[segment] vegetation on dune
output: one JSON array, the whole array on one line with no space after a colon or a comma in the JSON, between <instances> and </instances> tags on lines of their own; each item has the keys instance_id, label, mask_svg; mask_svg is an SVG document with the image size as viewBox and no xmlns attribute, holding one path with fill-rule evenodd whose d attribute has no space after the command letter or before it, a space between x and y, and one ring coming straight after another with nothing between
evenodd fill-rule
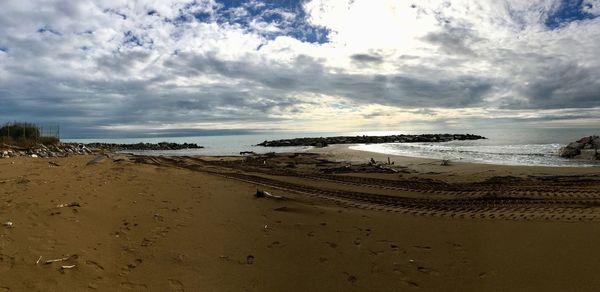
<instances>
[{"instance_id":1,"label":"vegetation on dune","mask_svg":"<svg viewBox=\"0 0 600 292\"><path fill-rule=\"evenodd\" d=\"M8 144L18 146L27 147L39 144L55 144L59 142L59 138L52 136L43 136L39 126L31 123L21 122L15 122L11 123L7 123L0 127L0 143Z\"/></svg>"}]
</instances>

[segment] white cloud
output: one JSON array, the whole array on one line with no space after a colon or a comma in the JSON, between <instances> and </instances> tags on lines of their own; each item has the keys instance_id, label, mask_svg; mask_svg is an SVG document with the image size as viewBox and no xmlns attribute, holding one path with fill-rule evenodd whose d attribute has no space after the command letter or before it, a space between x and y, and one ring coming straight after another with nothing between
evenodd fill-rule
<instances>
[{"instance_id":1,"label":"white cloud","mask_svg":"<svg viewBox=\"0 0 600 292\"><path fill-rule=\"evenodd\" d=\"M446 120L462 120L461 125L491 118L520 121L529 119L580 123L595 121L591 116L600 105L600 60L596 56L600 42L600 20L588 15L599 15L597 0L585 0L579 9L587 16L580 19L561 19L556 16L564 3L557 0L520 1L479 1L473 0L419 1L315 0L303 2L302 7L276 7L261 1L252 1L238 7L226 7L223 3L210 0L196 1L47 1L42 10L34 0L4 2L0 14L0 114L6 119L40 119L48 121L80 120L84 127L123 129L135 125L165 129L188 127L259 128L278 120L276 126L297 129L319 129L334 124L332 118L343 128L411 126L427 124L439 126ZM329 31L327 42L308 42L307 39L324 40L316 34ZM586 115L574 115L571 108L586 108Z\"/></svg>"},{"instance_id":2,"label":"white cloud","mask_svg":"<svg viewBox=\"0 0 600 292\"><path fill-rule=\"evenodd\" d=\"M598 0L584 0L583 3L584 11L591 14L596 15L600 15L600 1Z\"/></svg>"}]
</instances>

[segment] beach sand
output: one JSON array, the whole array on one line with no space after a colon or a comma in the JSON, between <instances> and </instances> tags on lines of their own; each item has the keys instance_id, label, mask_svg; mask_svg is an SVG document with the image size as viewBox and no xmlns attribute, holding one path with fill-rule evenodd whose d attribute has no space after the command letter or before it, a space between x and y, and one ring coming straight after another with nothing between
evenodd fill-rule
<instances>
[{"instance_id":1,"label":"beach sand","mask_svg":"<svg viewBox=\"0 0 600 292\"><path fill-rule=\"evenodd\" d=\"M262 185L230 178L250 173L239 168L224 171L222 165L193 159L148 158L137 162L129 157L112 157L87 166L94 156L75 156L61 159L17 158L0 160L0 221L12 222L12 226L0 226L0 291L363 291L595 291L600 285L600 242L599 221L593 215L587 220L572 220L556 212L551 219L508 217L501 219L484 216L449 217L447 210L418 213L359 206ZM394 157L395 165L408 167L406 173L363 175L388 179L395 177L445 180L458 182L482 180L500 175L595 175L597 170L587 169L512 167L455 163L440 167L436 161ZM379 193L402 197L403 191L360 186L342 185L299 177L281 178L266 172L253 175L305 186L307 190L330 189ZM387 156L351 151L336 146L317 150L330 159L362 160L367 156L383 161ZM282 200L254 197L257 187L286 198ZM594 182L586 193L593 195L600 191ZM67 203L76 203L81 206L56 207ZM67 260L45 264L49 260L62 258Z\"/></svg>"}]
</instances>

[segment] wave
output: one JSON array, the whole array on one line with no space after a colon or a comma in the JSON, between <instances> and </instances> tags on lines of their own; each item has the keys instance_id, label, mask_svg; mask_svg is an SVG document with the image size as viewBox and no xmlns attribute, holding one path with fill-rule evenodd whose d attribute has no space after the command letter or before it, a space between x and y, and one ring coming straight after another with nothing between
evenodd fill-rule
<instances>
[{"instance_id":1,"label":"wave","mask_svg":"<svg viewBox=\"0 0 600 292\"><path fill-rule=\"evenodd\" d=\"M557 154L561 144L533 144L511 145L496 145L470 144L446 142L437 144L425 143L398 143L376 144L362 144L349 147L356 150L368 151L393 155L397 155L424 158L458 160L468 162L509 165L548 166L560 166L564 167L581 166L600 166L599 162L573 160L561 158Z\"/></svg>"}]
</instances>

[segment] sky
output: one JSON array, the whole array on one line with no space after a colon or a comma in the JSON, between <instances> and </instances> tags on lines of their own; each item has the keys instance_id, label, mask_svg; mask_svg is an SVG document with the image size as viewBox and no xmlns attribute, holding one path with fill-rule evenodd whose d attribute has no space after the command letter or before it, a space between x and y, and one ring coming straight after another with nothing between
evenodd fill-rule
<instances>
[{"instance_id":1,"label":"sky","mask_svg":"<svg viewBox=\"0 0 600 292\"><path fill-rule=\"evenodd\" d=\"M70 137L219 134L282 130L305 131L420 130L501 127L598 127L600 121L600 0L444 0L308 0L304 1L124 0L4 0L0 12L0 122L21 121L60 125L63 136Z\"/></svg>"}]
</instances>

